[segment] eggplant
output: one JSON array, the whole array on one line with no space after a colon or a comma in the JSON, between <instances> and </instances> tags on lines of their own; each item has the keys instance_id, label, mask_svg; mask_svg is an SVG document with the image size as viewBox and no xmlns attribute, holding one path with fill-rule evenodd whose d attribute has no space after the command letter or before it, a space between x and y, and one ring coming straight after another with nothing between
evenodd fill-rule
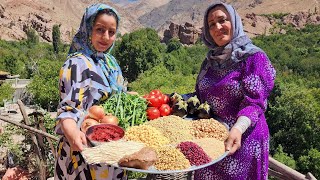
<instances>
[{"instance_id":1,"label":"eggplant","mask_svg":"<svg viewBox=\"0 0 320 180\"><path fill-rule=\"evenodd\" d=\"M181 100L180 99L177 103L172 106L172 115L175 115L183 118L187 116L187 103L185 101Z\"/></svg>"},{"instance_id":2,"label":"eggplant","mask_svg":"<svg viewBox=\"0 0 320 180\"><path fill-rule=\"evenodd\" d=\"M187 108L188 114L193 115L193 114L197 114L198 112L198 108L200 104L200 102L196 95L192 97L190 97L187 101Z\"/></svg>"},{"instance_id":3,"label":"eggplant","mask_svg":"<svg viewBox=\"0 0 320 180\"><path fill-rule=\"evenodd\" d=\"M174 106L178 101L183 100L182 96L179 94L175 92L171 94L170 94L169 98L170 96L170 106Z\"/></svg>"},{"instance_id":4,"label":"eggplant","mask_svg":"<svg viewBox=\"0 0 320 180\"><path fill-rule=\"evenodd\" d=\"M197 115L199 119L207 119L211 118L211 114L210 112L211 108L209 104L207 102L203 102L205 103L200 104L198 108L198 115Z\"/></svg>"}]
</instances>

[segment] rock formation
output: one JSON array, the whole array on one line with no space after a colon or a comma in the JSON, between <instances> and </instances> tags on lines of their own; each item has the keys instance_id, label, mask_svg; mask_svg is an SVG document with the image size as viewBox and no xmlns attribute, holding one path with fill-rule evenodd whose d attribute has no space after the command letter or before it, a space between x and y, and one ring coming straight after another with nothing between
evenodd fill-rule
<instances>
[{"instance_id":1,"label":"rock formation","mask_svg":"<svg viewBox=\"0 0 320 180\"><path fill-rule=\"evenodd\" d=\"M186 45L192 44L196 44L194 43L198 40L200 33L201 35L201 30L196 28L193 24L187 22L183 25L179 25L172 22L171 22L169 26L169 29L165 30L164 33L163 42L167 43L171 38L178 38L182 44L188 44Z\"/></svg>"},{"instance_id":2,"label":"rock formation","mask_svg":"<svg viewBox=\"0 0 320 180\"><path fill-rule=\"evenodd\" d=\"M276 18L271 15L258 15L254 13L246 14L242 19L244 27L244 31L246 32L249 37L254 37L260 35L269 35L273 33L280 33L284 34L285 30L280 28L279 25L276 29L275 26L276 24L291 25L296 28L300 29L304 27L308 24L320 25L320 13L316 11L312 12L298 12L297 13L284 15L280 18ZM163 37L163 42L167 43L171 38L176 38L180 39L180 42L187 45L194 44L201 35L202 31L201 28L197 28L194 24L187 22L183 25L181 25L171 22L168 28L164 30Z\"/></svg>"}]
</instances>

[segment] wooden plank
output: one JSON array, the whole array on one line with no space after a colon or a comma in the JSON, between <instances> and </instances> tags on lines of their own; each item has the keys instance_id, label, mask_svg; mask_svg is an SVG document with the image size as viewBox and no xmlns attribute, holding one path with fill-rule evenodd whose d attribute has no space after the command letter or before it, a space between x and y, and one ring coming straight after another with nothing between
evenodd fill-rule
<instances>
[{"instance_id":1,"label":"wooden plank","mask_svg":"<svg viewBox=\"0 0 320 180\"><path fill-rule=\"evenodd\" d=\"M39 143L35 135L31 133L31 138L35 146L35 150L36 154L37 154L36 159L38 165L39 171L39 179L42 180L46 180L46 159L43 155L43 153L40 148ZM18 100L17 102L19 106L21 112L26 125L31 125L31 123L27 115L25 110L24 105L21 100Z\"/></svg>"},{"instance_id":2,"label":"wooden plank","mask_svg":"<svg viewBox=\"0 0 320 180\"><path fill-rule=\"evenodd\" d=\"M306 180L306 176L293 169L281 163L269 156L269 168L270 168L278 172L280 172L286 177L288 177L293 180Z\"/></svg>"},{"instance_id":3,"label":"wooden plank","mask_svg":"<svg viewBox=\"0 0 320 180\"><path fill-rule=\"evenodd\" d=\"M4 116L1 116L0 114L0 120L13 124L20 127L28 130L34 133L38 133L43 135L53 140L58 141L59 139L59 138L48 133L44 132L40 130L26 125L12 120Z\"/></svg>"},{"instance_id":4,"label":"wooden plank","mask_svg":"<svg viewBox=\"0 0 320 180\"><path fill-rule=\"evenodd\" d=\"M306 176L307 179L310 180L317 180L309 171Z\"/></svg>"},{"instance_id":5,"label":"wooden plank","mask_svg":"<svg viewBox=\"0 0 320 180\"><path fill-rule=\"evenodd\" d=\"M44 115L42 113L36 112L34 112L30 114L27 116L32 116L37 117L38 121L39 128L44 132L46 132L46 129L44 125ZM56 154L55 149L52 142L50 138L46 137L47 140L51 149L53 155L56 159Z\"/></svg>"},{"instance_id":6,"label":"wooden plank","mask_svg":"<svg viewBox=\"0 0 320 180\"><path fill-rule=\"evenodd\" d=\"M268 171L268 175L278 179L279 180L289 180L291 179L285 176L281 173L269 168Z\"/></svg>"}]
</instances>

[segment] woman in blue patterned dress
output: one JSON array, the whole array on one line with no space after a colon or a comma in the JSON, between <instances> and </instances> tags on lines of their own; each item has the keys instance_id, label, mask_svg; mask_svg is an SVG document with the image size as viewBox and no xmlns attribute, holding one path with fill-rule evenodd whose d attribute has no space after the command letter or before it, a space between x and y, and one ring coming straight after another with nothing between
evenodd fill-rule
<instances>
[{"instance_id":1,"label":"woman in blue patterned dress","mask_svg":"<svg viewBox=\"0 0 320 180\"><path fill-rule=\"evenodd\" d=\"M113 47L119 25L120 18L116 10L104 4L94 4L86 9L81 22L80 27L72 42L68 57L61 69L59 77L60 101L58 108L58 115L55 130L57 134L63 135L58 144L54 178L59 179L106 179L108 180L127 179L125 172L120 169L105 165L99 164L90 165L86 163L80 153L83 149L87 142L84 134L80 129L80 125L84 118L85 111L94 104L98 104L101 100L105 100L112 94L119 91L126 91L126 87L124 81L121 70L114 57L109 54Z\"/></svg>"},{"instance_id":2,"label":"woman in blue patterned dress","mask_svg":"<svg viewBox=\"0 0 320 180\"><path fill-rule=\"evenodd\" d=\"M254 45L244 32L240 17L232 6L222 3L217 3L210 6L207 10L204 17L203 41L210 49L202 65L201 70L198 76L196 86L196 92L201 102L207 101L213 109L213 113L217 116L230 127L230 131L229 136L225 143L227 151L229 149L229 155L221 161L216 164L195 172L195 180L244 180L249 179L256 180L267 179L268 175L269 132L264 113L267 107L267 99L274 85L275 74L275 70L272 66L266 54L259 48Z\"/></svg>"}]
</instances>

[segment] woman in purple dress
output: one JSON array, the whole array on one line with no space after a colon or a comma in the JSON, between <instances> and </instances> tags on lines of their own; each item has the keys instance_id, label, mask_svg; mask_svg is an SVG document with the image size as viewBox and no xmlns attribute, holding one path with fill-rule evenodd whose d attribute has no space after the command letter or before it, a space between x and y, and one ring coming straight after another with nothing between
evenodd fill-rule
<instances>
[{"instance_id":1,"label":"woman in purple dress","mask_svg":"<svg viewBox=\"0 0 320 180\"><path fill-rule=\"evenodd\" d=\"M225 143L226 150L229 150L229 155L218 163L195 172L195 180L216 180L214 179L237 180L251 179L255 180L266 179L268 178L269 132L264 113L267 107L267 99L274 85L275 75L275 70L271 64L266 54L259 48L253 45L252 42L244 32L240 17L232 6L222 3L217 3L212 5L206 10L204 18L203 41L210 49L201 67L201 70L198 76L196 86L196 92L201 102L207 101L212 108L213 114L217 116L230 127L230 133Z\"/></svg>"}]
</instances>

